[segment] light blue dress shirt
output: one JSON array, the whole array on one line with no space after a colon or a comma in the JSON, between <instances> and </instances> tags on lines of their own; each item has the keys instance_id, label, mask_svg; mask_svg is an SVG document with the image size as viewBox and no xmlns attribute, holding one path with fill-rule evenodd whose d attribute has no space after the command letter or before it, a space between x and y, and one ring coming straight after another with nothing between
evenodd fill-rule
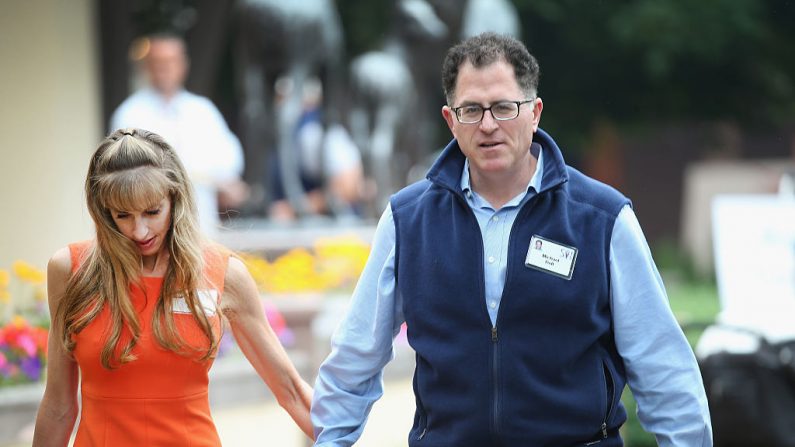
<instances>
[{"instance_id":1,"label":"light blue dress shirt","mask_svg":"<svg viewBox=\"0 0 795 447\"><path fill-rule=\"evenodd\" d=\"M712 436L707 401L695 357L670 308L662 280L654 263L647 243L632 208L626 205L619 213L614 226L610 248L611 302L616 347L625 364L629 386L638 405L638 417L644 429L655 435L660 446L712 447ZM332 336L332 351L319 370L315 388L311 414L318 446L350 446L359 438L372 405L383 393L382 369L393 357L393 340L404 321L401 298L395 287L395 230L391 209L387 207L378 223L370 256L353 294L349 312ZM526 190L497 210L470 188L468 164L464 166L461 188L478 221L483 239L486 305L493 326L496 320L505 279L510 230L521 206L537 193L541 185L544 161L540 151L535 172Z\"/></svg>"}]
</instances>

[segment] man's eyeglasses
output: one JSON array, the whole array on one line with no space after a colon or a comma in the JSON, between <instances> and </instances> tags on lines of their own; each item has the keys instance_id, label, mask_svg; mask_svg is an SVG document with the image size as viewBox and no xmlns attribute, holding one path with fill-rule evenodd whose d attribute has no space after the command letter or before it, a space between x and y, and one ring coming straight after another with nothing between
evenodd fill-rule
<instances>
[{"instance_id":1,"label":"man's eyeglasses","mask_svg":"<svg viewBox=\"0 0 795 447\"><path fill-rule=\"evenodd\" d=\"M522 101L503 101L493 104L489 107L483 107L477 104L467 105L455 108L451 108L454 112L459 123L466 124L472 124L479 123L482 119L486 111L490 111L494 119L501 121L514 120L519 114L521 104L533 102L535 98Z\"/></svg>"}]
</instances>

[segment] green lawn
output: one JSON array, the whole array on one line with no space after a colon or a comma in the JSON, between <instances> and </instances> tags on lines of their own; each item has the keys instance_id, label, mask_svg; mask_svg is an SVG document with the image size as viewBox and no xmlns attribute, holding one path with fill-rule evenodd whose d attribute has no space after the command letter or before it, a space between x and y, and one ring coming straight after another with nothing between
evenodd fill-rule
<instances>
[{"instance_id":1,"label":"green lawn","mask_svg":"<svg viewBox=\"0 0 795 447\"><path fill-rule=\"evenodd\" d=\"M717 290L713 281L681 280L666 279L666 285L672 310L680 323L686 330L686 334L692 346L694 346L703 329L703 325L713 321L719 309L719 304ZM653 437L642 430L636 417L636 405L627 387L624 392L622 399L627 410L629 418L623 432L626 447L653 447L657 445Z\"/></svg>"}]
</instances>

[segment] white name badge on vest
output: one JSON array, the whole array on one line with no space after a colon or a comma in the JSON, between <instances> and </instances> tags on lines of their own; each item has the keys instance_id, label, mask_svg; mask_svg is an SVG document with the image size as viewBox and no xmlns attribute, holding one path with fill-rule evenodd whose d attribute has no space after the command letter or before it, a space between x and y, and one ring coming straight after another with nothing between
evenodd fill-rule
<instances>
[{"instance_id":1,"label":"white name badge on vest","mask_svg":"<svg viewBox=\"0 0 795 447\"><path fill-rule=\"evenodd\" d=\"M578 251L577 248L555 242L534 234L531 238L525 262L526 266L570 280L572 276Z\"/></svg>"}]
</instances>

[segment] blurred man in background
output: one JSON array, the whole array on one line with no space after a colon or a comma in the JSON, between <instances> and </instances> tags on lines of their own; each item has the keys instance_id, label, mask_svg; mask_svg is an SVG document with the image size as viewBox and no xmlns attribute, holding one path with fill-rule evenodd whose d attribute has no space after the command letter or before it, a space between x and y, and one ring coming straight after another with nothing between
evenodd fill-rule
<instances>
[{"instance_id":1,"label":"blurred man in background","mask_svg":"<svg viewBox=\"0 0 795 447\"><path fill-rule=\"evenodd\" d=\"M145 37L137 44L141 46L141 66L149 85L139 90L126 99L114 112L110 121L110 131L120 128L137 127L155 132L163 136L175 149L183 162L195 188L201 228L207 236L214 237L220 224L219 211L219 198L223 205L232 207L240 204L247 198L248 190L240 178L244 165L243 152L239 140L230 130L220 112L209 99L187 91L183 86L189 71L189 61L184 40L175 34L158 34Z\"/></svg>"}]
</instances>

